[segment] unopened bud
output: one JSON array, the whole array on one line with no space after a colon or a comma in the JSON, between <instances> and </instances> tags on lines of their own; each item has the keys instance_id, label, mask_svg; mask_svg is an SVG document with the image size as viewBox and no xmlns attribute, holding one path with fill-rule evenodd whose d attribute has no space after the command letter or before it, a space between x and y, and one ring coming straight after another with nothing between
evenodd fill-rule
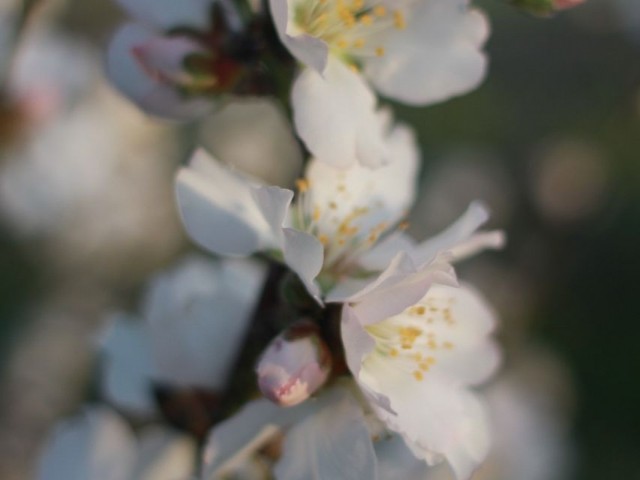
<instances>
[{"instance_id":1,"label":"unopened bud","mask_svg":"<svg viewBox=\"0 0 640 480\"><path fill-rule=\"evenodd\" d=\"M533 15L547 17L559 11L572 8L584 3L585 0L510 0L513 5L522 10Z\"/></svg>"},{"instance_id":2,"label":"unopened bud","mask_svg":"<svg viewBox=\"0 0 640 480\"><path fill-rule=\"evenodd\" d=\"M270 343L263 353L257 365L258 385L265 397L277 404L283 406L295 406L308 398L324 384L330 372L331 366L331 357L327 347L320 337L317 326L309 321L300 321L290 326Z\"/></svg>"}]
</instances>

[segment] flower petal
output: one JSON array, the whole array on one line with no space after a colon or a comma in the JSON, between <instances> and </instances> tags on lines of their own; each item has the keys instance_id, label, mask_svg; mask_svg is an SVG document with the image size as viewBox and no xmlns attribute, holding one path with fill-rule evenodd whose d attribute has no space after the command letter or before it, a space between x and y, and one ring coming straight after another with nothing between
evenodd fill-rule
<instances>
[{"instance_id":1,"label":"flower petal","mask_svg":"<svg viewBox=\"0 0 640 480\"><path fill-rule=\"evenodd\" d=\"M254 188L248 179L225 168L202 150L198 150L192 158L188 166L180 169L176 179L176 188L179 210L186 229L193 240L204 248L221 255L239 255L244 256L270 248L279 248L279 243L255 202L253 192Z\"/></svg>"},{"instance_id":2,"label":"flower petal","mask_svg":"<svg viewBox=\"0 0 640 480\"><path fill-rule=\"evenodd\" d=\"M489 216L489 209L481 202L476 201L471 203L468 208L462 216L446 229L437 235L426 240L415 247L411 254L412 258L419 264L430 261L437 256L440 252L450 250L465 242L473 235L476 230L488 220Z\"/></svg>"},{"instance_id":3,"label":"flower petal","mask_svg":"<svg viewBox=\"0 0 640 480\"><path fill-rule=\"evenodd\" d=\"M376 98L360 75L352 71L338 59L330 58L323 75L307 67L295 81L292 90L292 100L296 130L314 157L339 168L345 168L357 162L371 168L378 167L391 161L384 142L389 119L386 113L376 111Z\"/></svg>"},{"instance_id":4,"label":"flower petal","mask_svg":"<svg viewBox=\"0 0 640 480\"><path fill-rule=\"evenodd\" d=\"M104 396L116 406L135 416L147 417L153 415L156 409L152 391L152 380L155 373L149 340L147 336L144 324L138 320L122 314L115 316L101 336L99 342L103 357L103 365L100 380L100 387Z\"/></svg>"},{"instance_id":5,"label":"flower petal","mask_svg":"<svg viewBox=\"0 0 640 480\"><path fill-rule=\"evenodd\" d=\"M139 453L133 473L130 478L143 480L178 479L190 479L194 471L194 460L196 456L197 448L194 440L188 436L160 426L151 426L142 431L139 444Z\"/></svg>"},{"instance_id":6,"label":"flower petal","mask_svg":"<svg viewBox=\"0 0 640 480\"><path fill-rule=\"evenodd\" d=\"M384 47L385 55L372 57L365 62L364 74L381 94L413 105L425 105L441 101L476 88L485 76L487 60L481 49L488 35L489 29L486 17L475 9L468 9L469 0L423 0L413 2L405 11L406 27L399 29L390 29L388 34L376 39Z\"/></svg>"},{"instance_id":7,"label":"flower petal","mask_svg":"<svg viewBox=\"0 0 640 480\"><path fill-rule=\"evenodd\" d=\"M294 229L287 228L283 229L284 237L283 251L286 264L297 274L313 298L321 304L319 287L315 281L315 279L322 269L324 257L324 250L323 246L317 238L309 234Z\"/></svg>"},{"instance_id":8,"label":"flower petal","mask_svg":"<svg viewBox=\"0 0 640 480\"><path fill-rule=\"evenodd\" d=\"M168 44L172 46L166 52L169 57L164 64L177 64L175 56L184 57L184 40L179 37L175 41L159 36L137 24L125 24L117 30L110 42L107 53L107 73L112 83L127 97L144 111L152 115L178 120L190 120L201 116L209 112L212 108L212 102L205 98L188 98L182 95L175 86L151 73L135 53L142 48L148 52L150 48L156 49L159 41L164 45Z\"/></svg>"},{"instance_id":9,"label":"flower petal","mask_svg":"<svg viewBox=\"0 0 640 480\"><path fill-rule=\"evenodd\" d=\"M260 399L249 403L233 416L217 425L212 429L206 443L203 455L203 480L214 480L237 467L248 456L263 445L282 429L298 421L313 410L313 402L306 402L298 406L287 408L282 408L265 399Z\"/></svg>"},{"instance_id":10,"label":"flower petal","mask_svg":"<svg viewBox=\"0 0 640 480\"><path fill-rule=\"evenodd\" d=\"M309 164L305 176L309 183L308 203L314 206L320 218L315 223L318 236L322 235L331 240L339 235L339 230L345 226L344 220L349 218L348 227L358 229L353 238L361 238L363 242L373 243L386 231L394 226L401 220L415 200L417 172L419 161L419 153L412 130L403 125L397 125L385 139L385 146L394 161L374 170L355 163L348 168L342 169L314 159Z\"/></svg>"},{"instance_id":11,"label":"flower petal","mask_svg":"<svg viewBox=\"0 0 640 480\"><path fill-rule=\"evenodd\" d=\"M376 372L376 388L385 392L389 398L391 406L398 414L394 414L378 408L378 414L391 429L401 434L415 455L431 464L438 463L445 458L452 468L458 480L467 480L489 453L489 426L485 409L476 396L464 389L456 388L444 383L426 382L404 382L394 369L389 369L388 373Z\"/></svg>"},{"instance_id":12,"label":"flower petal","mask_svg":"<svg viewBox=\"0 0 640 480\"><path fill-rule=\"evenodd\" d=\"M345 391L335 389L324 397L336 397L319 400L323 405L314 413L293 426L287 433L283 448L283 454L275 469L275 475L278 480L304 480L312 478L320 480L344 479L345 480L376 479L376 459L369 431L360 407L354 399Z\"/></svg>"},{"instance_id":13,"label":"flower petal","mask_svg":"<svg viewBox=\"0 0 640 480\"><path fill-rule=\"evenodd\" d=\"M121 480L131 475L136 455L136 444L132 431L119 416L107 408L101 407L87 408L79 415L57 425L48 440L40 460L36 479L41 480L77 480L84 479Z\"/></svg>"},{"instance_id":14,"label":"flower petal","mask_svg":"<svg viewBox=\"0 0 640 480\"><path fill-rule=\"evenodd\" d=\"M295 30L295 24L291 20L295 14L296 0L269 0L272 17L279 37L282 42L287 48L300 62L320 73L324 72L327 65L329 54L328 46L324 41Z\"/></svg>"},{"instance_id":15,"label":"flower petal","mask_svg":"<svg viewBox=\"0 0 640 480\"><path fill-rule=\"evenodd\" d=\"M448 262L436 262L417 268L403 251L401 252L381 275L365 289L348 300L353 303L352 307L357 314L367 325L376 323L399 313L418 302L427 292L431 286L435 284L456 285L457 281L453 269Z\"/></svg>"},{"instance_id":16,"label":"flower petal","mask_svg":"<svg viewBox=\"0 0 640 480\"><path fill-rule=\"evenodd\" d=\"M116 0L121 7L126 10L129 15L150 26L163 30L168 30L177 27L191 27L205 29L209 24L213 2L213 0Z\"/></svg>"},{"instance_id":17,"label":"flower petal","mask_svg":"<svg viewBox=\"0 0 640 480\"><path fill-rule=\"evenodd\" d=\"M198 256L189 256L173 269L154 278L148 289L143 308L157 371L154 379L177 386L186 387L194 386L218 390L226 385L232 363L235 359L249 323L266 273L263 265L253 261L238 259L227 259L217 262Z\"/></svg>"}]
</instances>

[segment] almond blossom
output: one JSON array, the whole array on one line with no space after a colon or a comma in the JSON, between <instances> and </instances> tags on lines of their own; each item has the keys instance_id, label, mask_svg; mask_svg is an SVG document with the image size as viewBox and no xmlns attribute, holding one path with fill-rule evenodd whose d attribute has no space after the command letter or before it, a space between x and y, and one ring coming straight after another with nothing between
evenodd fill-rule
<instances>
[{"instance_id":1,"label":"almond blossom","mask_svg":"<svg viewBox=\"0 0 640 480\"><path fill-rule=\"evenodd\" d=\"M77 415L56 425L48 438L41 456L35 478L39 480L129 480L189 479L194 472L193 463L197 448L194 440L169 428L158 426L148 426L143 429L139 436L135 435L131 427L115 412L106 406L88 405Z\"/></svg>"},{"instance_id":2,"label":"almond blossom","mask_svg":"<svg viewBox=\"0 0 640 480\"><path fill-rule=\"evenodd\" d=\"M129 314L115 314L99 340L103 355L103 374L101 380L101 389L106 398L125 411L137 417L149 417L155 413L155 401L153 397L153 384L159 384L182 388L193 387L219 391L226 386L231 367L243 338L265 273L262 265L255 262L230 259L216 262L197 256L188 256L174 268L159 275L150 283L142 311L143 322Z\"/></svg>"},{"instance_id":3,"label":"almond blossom","mask_svg":"<svg viewBox=\"0 0 640 480\"><path fill-rule=\"evenodd\" d=\"M334 158L321 155L335 141L347 148L340 153L349 155L360 139L376 135L375 99L370 86L385 97L413 105L429 105L467 92L477 87L484 77L487 61L482 49L489 32L488 24L483 14L469 6L469 0L405 0L393 2L386 0L270 0L272 14L280 39L293 55L306 67L294 84L292 95L297 130L313 154L330 163ZM363 164L379 165L390 161L383 151L377 151L374 156L357 157ZM326 128L313 128L320 121Z\"/></svg>"},{"instance_id":4,"label":"almond blossom","mask_svg":"<svg viewBox=\"0 0 640 480\"><path fill-rule=\"evenodd\" d=\"M267 186L226 168L202 150L196 152L187 166L182 168L177 175L176 186L179 209L187 231L196 242L211 252L223 255L244 256L263 251L287 264L299 277L316 301L342 302L370 283L383 283L388 289L397 286L399 302L409 298L409 304L419 300L425 292L421 282L430 277L432 270L447 270L440 252L447 251L450 261L482 249L502 246L501 232L474 233L489 218L486 209L479 203L473 203L461 219L440 235L419 244L403 233L403 220L415 198L415 183L419 158L412 131L402 124L389 129L384 141L387 148L393 155L395 162L374 171L354 163L347 169L336 168L312 158L303 177L297 183L298 195L294 203L294 191L273 186ZM415 288L403 289L402 284L413 284Z\"/></svg>"},{"instance_id":5,"label":"almond blossom","mask_svg":"<svg viewBox=\"0 0 640 480\"><path fill-rule=\"evenodd\" d=\"M495 315L483 299L473 290L465 286L455 286L453 277L446 286L442 281L447 279L440 276L418 302L389 316L389 308L379 314L381 305L398 303L393 292L381 290L370 292L370 298L353 299L342 308L342 336L349 368L374 409L390 430L398 432L416 457L432 465L446 460L458 479L467 479L486 457L489 450L489 432L487 416L481 403L467 387L484 382L495 370L499 362L499 351L489 336L495 324Z\"/></svg>"}]
</instances>

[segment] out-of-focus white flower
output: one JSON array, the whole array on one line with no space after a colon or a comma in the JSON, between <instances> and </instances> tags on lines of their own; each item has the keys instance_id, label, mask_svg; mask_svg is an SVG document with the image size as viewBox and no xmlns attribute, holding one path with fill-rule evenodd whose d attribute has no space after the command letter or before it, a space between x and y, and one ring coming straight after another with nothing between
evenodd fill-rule
<instances>
[{"instance_id":1,"label":"out-of-focus white flower","mask_svg":"<svg viewBox=\"0 0 640 480\"><path fill-rule=\"evenodd\" d=\"M122 315L116 317L101 338L105 368L101 386L106 397L129 412L144 416L152 413L154 406L152 388L153 382L178 387L199 387L214 390L222 389L228 381L230 367L236 356L257 299L265 272L261 264L240 260L224 260L216 262L198 257L188 257L172 270L157 277L150 284L142 314L144 324Z\"/></svg>"},{"instance_id":2,"label":"out-of-focus white flower","mask_svg":"<svg viewBox=\"0 0 640 480\"><path fill-rule=\"evenodd\" d=\"M434 274L426 294L419 302L394 314L392 310L398 303L396 291L382 288L368 292L368 296L351 298L343 308L342 335L348 366L377 413L390 429L400 433L415 456L433 465L446 459L459 479L467 479L486 457L489 447L488 421L482 405L467 387L484 382L493 372L499 363L499 351L489 336L495 324L495 317L491 309L475 291L465 286L456 287L441 284L446 278Z\"/></svg>"},{"instance_id":3,"label":"out-of-focus white flower","mask_svg":"<svg viewBox=\"0 0 640 480\"><path fill-rule=\"evenodd\" d=\"M45 240L43 249L54 266L66 269L80 267L104 278L112 275L131 279L136 268L141 270L176 248L181 239L173 206L167 199L171 166L168 160L173 150L172 136L166 127L154 125L126 102L117 97L101 80L97 51L76 39L40 29L29 32L16 55L9 88L10 96L29 112L24 114L30 119L19 142L2 151L2 164L0 170L0 212L4 222L20 236ZM151 247L148 242L149 233L162 229ZM154 204L153 213L149 213L149 204ZM136 256L137 262L129 261Z\"/></svg>"},{"instance_id":4,"label":"out-of-focus white flower","mask_svg":"<svg viewBox=\"0 0 640 480\"><path fill-rule=\"evenodd\" d=\"M311 478L334 479L343 478L376 479L376 461L370 431L361 406L349 390L340 385L326 390L316 398L294 407L286 408L279 407L265 399L253 401L232 417L214 427L209 436L203 456L203 480L222 479L266 443L281 433L285 433L282 454L274 469L275 477L279 480L302 480Z\"/></svg>"},{"instance_id":5,"label":"out-of-focus white flower","mask_svg":"<svg viewBox=\"0 0 640 480\"><path fill-rule=\"evenodd\" d=\"M203 247L217 254L243 256L260 251L270 252L275 258L282 259L298 275L309 291L319 302L322 296L328 301L342 302L374 281L396 285L399 291L401 282L415 283L441 253L447 251L450 259L468 255L478 250L500 246L503 240L499 232L473 234L489 218L486 210L480 204L473 204L461 219L440 235L418 244L401 232L401 221L414 200L418 160L418 153L411 130L404 126L395 126L384 139L387 149L393 153L394 162L382 168L371 170L354 163L347 169L335 168L314 159L309 163L305 178L298 181L299 196L292 205L294 194L291 190L266 186L226 169L203 151L196 152L188 166L179 171L176 183L178 202L183 221L190 236ZM426 291L414 288L405 291L412 298L401 310L422 298ZM435 269L447 268L441 265Z\"/></svg>"},{"instance_id":6,"label":"out-of-focus white flower","mask_svg":"<svg viewBox=\"0 0 640 480\"><path fill-rule=\"evenodd\" d=\"M296 127L312 153L320 159L332 163L338 159L324 153L340 151L339 159L359 160L366 165L378 165L390 159L386 152L373 149L367 152L358 152L379 127L375 119L375 98L367 82L383 95L409 104L427 105L464 93L476 87L485 75L486 59L481 50L489 31L486 19L478 10L470 9L468 0L405 0L394 2L383 0L344 1L340 0L270 0L272 14L280 38L295 57L308 67L295 82L293 96Z\"/></svg>"},{"instance_id":7,"label":"out-of-focus white flower","mask_svg":"<svg viewBox=\"0 0 640 480\"><path fill-rule=\"evenodd\" d=\"M186 480L193 474L196 449L195 442L190 438L167 429L155 426L145 428L137 439L127 424L116 413L105 407L92 406L86 408L80 415L59 424L50 435L39 462L36 478L40 480L163 480L167 479Z\"/></svg>"},{"instance_id":8,"label":"out-of-focus white flower","mask_svg":"<svg viewBox=\"0 0 640 480\"><path fill-rule=\"evenodd\" d=\"M319 335L318 327L312 322L302 320L291 325L269 344L258 361L256 371L258 378L258 385L264 396L280 406L293 406L306 400L319 388L324 384L328 377L331 367L331 355L326 345Z\"/></svg>"},{"instance_id":9,"label":"out-of-focus white flower","mask_svg":"<svg viewBox=\"0 0 640 480\"><path fill-rule=\"evenodd\" d=\"M492 438L492 447L488 458L473 476L473 480L565 480L572 477L570 473L575 459L575 453L569 440L568 419L566 415L566 389L570 382L557 361L538 351L520 351L514 361L484 392L487 406L490 411ZM378 480L391 480L398 478L409 480L453 480L456 476L445 466L427 467L413 456L399 437L383 438L375 444L378 466Z\"/></svg>"}]
</instances>

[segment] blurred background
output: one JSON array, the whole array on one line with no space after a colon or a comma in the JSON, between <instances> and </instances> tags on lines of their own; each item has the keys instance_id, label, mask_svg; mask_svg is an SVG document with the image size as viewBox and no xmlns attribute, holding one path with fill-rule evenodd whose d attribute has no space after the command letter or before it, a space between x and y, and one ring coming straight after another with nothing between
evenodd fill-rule
<instances>
[{"instance_id":1,"label":"blurred background","mask_svg":"<svg viewBox=\"0 0 640 480\"><path fill-rule=\"evenodd\" d=\"M493 31L487 47L492 64L484 86L469 95L426 109L396 106L397 115L417 129L424 156L421 197L411 216L411 229L418 237L436 232L458 216L472 199L485 199L493 211L491 227L505 229L510 240L506 251L483 255L461 266L461 277L477 286L492 301L501 318L500 336L506 352L504 372L489 389L497 419L521 417L518 405L533 404L536 415L500 428L506 440L521 439L521 453L510 452L496 463L529 461L538 476L512 476L507 480L640 479L640 347L640 284L635 276L640 269L640 8L639 0L589 0L585 5L549 20L536 19L517 12L499 0L477 2L490 15ZM180 126L148 118L107 85L103 72L103 50L111 32L123 17L109 0L42 0L19 40L13 37L20 2L1 0L0 11L0 478L28 479L47 431L57 419L74 411L92 392L96 361L95 337L110 310L136 308L147 278L193 248L183 235L173 202L173 174L196 142L204 143L222 159L285 186L298 175L302 159L281 109L268 102L241 102L196 125ZM516 406L500 394L506 381L516 385L520 401ZM488 465L484 480L502 479Z\"/></svg>"}]
</instances>

